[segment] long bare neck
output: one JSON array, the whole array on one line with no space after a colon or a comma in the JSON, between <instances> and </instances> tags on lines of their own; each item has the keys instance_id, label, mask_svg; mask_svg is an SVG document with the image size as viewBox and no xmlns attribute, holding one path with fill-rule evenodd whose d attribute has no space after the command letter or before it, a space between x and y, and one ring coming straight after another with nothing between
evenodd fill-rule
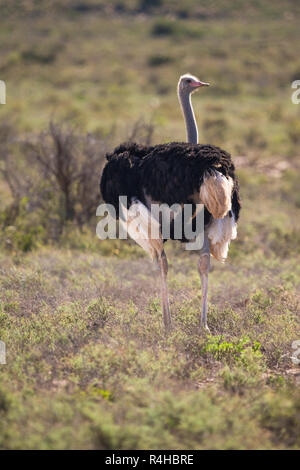
<instances>
[{"instance_id":1,"label":"long bare neck","mask_svg":"<svg viewBox=\"0 0 300 470\"><path fill-rule=\"evenodd\" d=\"M194 113L191 101L191 94L181 93L179 90L178 95L180 103L183 113L186 126L187 135L188 143L194 144L198 144L198 131Z\"/></svg>"}]
</instances>

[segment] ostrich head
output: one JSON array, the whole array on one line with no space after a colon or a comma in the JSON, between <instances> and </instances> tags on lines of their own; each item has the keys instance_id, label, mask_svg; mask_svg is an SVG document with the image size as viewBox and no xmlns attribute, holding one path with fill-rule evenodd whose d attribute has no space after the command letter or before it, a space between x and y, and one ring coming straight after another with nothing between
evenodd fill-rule
<instances>
[{"instance_id":1,"label":"ostrich head","mask_svg":"<svg viewBox=\"0 0 300 470\"><path fill-rule=\"evenodd\" d=\"M181 94L186 94L188 95L192 93L202 86L209 86L209 83L203 82L201 81L196 77L190 74L185 74L180 77L178 84L178 93Z\"/></svg>"}]
</instances>

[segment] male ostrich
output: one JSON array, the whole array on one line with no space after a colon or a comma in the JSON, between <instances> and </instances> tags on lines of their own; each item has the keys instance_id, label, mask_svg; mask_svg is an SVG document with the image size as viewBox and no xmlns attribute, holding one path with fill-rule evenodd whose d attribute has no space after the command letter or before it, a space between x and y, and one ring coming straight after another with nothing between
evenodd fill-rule
<instances>
[{"instance_id":1,"label":"male ostrich","mask_svg":"<svg viewBox=\"0 0 300 470\"><path fill-rule=\"evenodd\" d=\"M198 132L191 101L191 94L201 87L208 85L191 75L187 74L180 77L177 90L186 125L188 143L175 142L152 146L144 146L133 143L122 144L106 157L108 161L103 171L100 186L104 201L113 205L122 225L126 227L130 236L158 263L161 279L161 291L163 318L166 331L170 329L172 325L168 299L167 280L168 263L164 249L164 240L160 232L157 238L151 238L151 224L158 223L151 214L151 204L156 203L169 205L204 204L205 208L204 219L205 223L204 242L199 254L198 268L201 280L202 295L201 300L201 326L208 331L207 320L207 301L208 275L210 267L210 254L223 263L227 256L230 241L236 237L236 224L239 217L240 203L238 183L233 163L229 154L216 146L198 144ZM133 208L138 209L140 225L138 229L130 229ZM119 196L127 196L127 207L122 207L123 217L119 212ZM188 241L183 236L181 242Z\"/></svg>"}]
</instances>

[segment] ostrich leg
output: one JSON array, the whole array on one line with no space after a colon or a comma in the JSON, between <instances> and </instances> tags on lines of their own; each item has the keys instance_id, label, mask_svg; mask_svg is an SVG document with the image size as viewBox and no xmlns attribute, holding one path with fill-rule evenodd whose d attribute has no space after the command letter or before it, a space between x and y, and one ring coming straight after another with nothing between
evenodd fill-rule
<instances>
[{"instance_id":1,"label":"ostrich leg","mask_svg":"<svg viewBox=\"0 0 300 470\"><path fill-rule=\"evenodd\" d=\"M161 294L162 308L164 325L167 332L171 330L172 326L172 322L170 313L167 283L168 262L164 249L158 257L158 264L160 272L161 280Z\"/></svg>"},{"instance_id":2,"label":"ostrich leg","mask_svg":"<svg viewBox=\"0 0 300 470\"><path fill-rule=\"evenodd\" d=\"M209 329L207 325L207 303L208 281L208 275L210 267L210 259L209 242L206 232L204 235L204 241L203 246L200 252L200 258L198 262L198 270L200 275L202 296L201 297L201 306L202 310L201 315L201 327L202 327L209 332Z\"/></svg>"},{"instance_id":3,"label":"ostrich leg","mask_svg":"<svg viewBox=\"0 0 300 470\"><path fill-rule=\"evenodd\" d=\"M151 210L135 197L128 211L124 204L122 207L123 219L120 219L120 223L123 228L137 244L139 244L150 256L152 260L156 260L160 271L161 285L161 294L163 318L165 328L168 333L172 326L171 318L170 314L167 284L167 280L168 264L166 255L163 246L163 240L159 223L156 219L152 217Z\"/></svg>"}]
</instances>

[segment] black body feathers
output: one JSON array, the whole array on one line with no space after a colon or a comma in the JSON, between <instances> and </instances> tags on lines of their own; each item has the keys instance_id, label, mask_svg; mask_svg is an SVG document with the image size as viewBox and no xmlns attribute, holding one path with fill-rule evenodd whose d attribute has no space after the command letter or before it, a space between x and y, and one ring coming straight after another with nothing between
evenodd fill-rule
<instances>
[{"instance_id":1,"label":"black body feathers","mask_svg":"<svg viewBox=\"0 0 300 470\"><path fill-rule=\"evenodd\" d=\"M151 196L152 200L171 205L176 203L186 204L191 202L191 196L200 190L204 174L216 169L226 177L230 176L234 183L232 195L232 210L237 222L241 205L240 201L238 181L235 175L235 169L229 153L217 147L209 145L196 145L174 142L153 146L144 146L133 143L122 144L106 157L108 161L103 171L100 187L104 201L113 205L118 213L119 196L126 195L130 206L131 198L136 197L145 204L145 193ZM209 221L210 215L206 209L205 224Z\"/></svg>"}]
</instances>

